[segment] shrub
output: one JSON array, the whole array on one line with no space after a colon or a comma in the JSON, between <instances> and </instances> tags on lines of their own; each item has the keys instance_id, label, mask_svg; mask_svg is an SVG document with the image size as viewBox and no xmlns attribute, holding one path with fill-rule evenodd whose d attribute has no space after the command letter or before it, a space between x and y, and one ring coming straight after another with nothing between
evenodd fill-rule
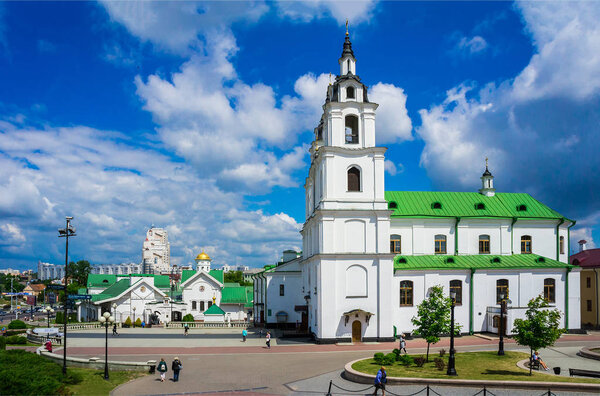
<instances>
[{"instance_id":1,"label":"shrub","mask_svg":"<svg viewBox=\"0 0 600 396\"><path fill-rule=\"evenodd\" d=\"M0 367L10 367L10 369L4 370L0 370L0 395L49 395L66 394L65 385L81 383L82 379L81 375L68 370L66 376L62 376L62 366L41 356L22 350L8 350L0 352Z\"/></svg>"},{"instance_id":2,"label":"shrub","mask_svg":"<svg viewBox=\"0 0 600 396\"><path fill-rule=\"evenodd\" d=\"M8 329L26 329L27 327L25 323L23 321L19 320L14 320L10 322L8 326Z\"/></svg>"},{"instance_id":3,"label":"shrub","mask_svg":"<svg viewBox=\"0 0 600 396\"><path fill-rule=\"evenodd\" d=\"M385 356L384 354L380 352L381 353L375 353L374 355L374 359L375 363L379 364L383 364L383 360Z\"/></svg>"},{"instance_id":4,"label":"shrub","mask_svg":"<svg viewBox=\"0 0 600 396\"><path fill-rule=\"evenodd\" d=\"M137 327L141 327L142 322L140 318L137 318L135 322L135 326Z\"/></svg>"},{"instance_id":5,"label":"shrub","mask_svg":"<svg viewBox=\"0 0 600 396\"><path fill-rule=\"evenodd\" d=\"M183 322L194 322L194 318L193 315L188 313L189 314L186 314L183 318Z\"/></svg>"},{"instance_id":6,"label":"shrub","mask_svg":"<svg viewBox=\"0 0 600 396\"><path fill-rule=\"evenodd\" d=\"M423 367L426 361L425 357L421 356L418 356L413 359L416 366L419 367Z\"/></svg>"},{"instance_id":7,"label":"shrub","mask_svg":"<svg viewBox=\"0 0 600 396\"><path fill-rule=\"evenodd\" d=\"M407 366L411 365L414 361L413 357L409 355L404 354L406 355L401 355L398 360L399 363L405 366Z\"/></svg>"},{"instance_id":8,"label":"shrub","mask_svg":"<svg viewBox=\"0 0 600 396\"><path fill-rule=\"evenodd\" d=\"M383 364L387 366L388 365L392 365L396 359L396 355L393 353L389 353L385 355L383 359Z\"/></svg>"},{"instance_id":9,"label":"shrub","mask_svg":"<svg viewBox=\"0 0 600 396\"><path fill-rule=\"evenodd\" d=\"M434 361L436 368L441 371L444 370L444 369L446 365L443 359L441 358L435 358Z\"/></svg>"},{"instance_id":10,"label":"shrub","mask_svg":"<svg viewBox=\"0 0 600 396\"><path fill-rule=\"evenodd\" d=\"M128 316L124 322L123 322L122 326L125 327L131 327L132 325L132 321L130 317Z\"/></svg>"},{"instance_id":11,"label":"shrub","mask_svg":"<svg viewBox=\"0 0 600 396\"><path fill-rule=\"evenodd\" d=\"M27 331L24 329L20 330L9 330L5 332L5 336L7 336L17 335L23 334Z\"/></svg>"},{"instance_id":12,"label":"shrub","mask_svg":"<svg viewBox=\"0 0 600 396\"><path fill-rule=\"evenodd\" d=\"M2 351L6 349L6 341L5 337L0 337L0 351Z\"/></svg>"},{"instance_id":13,"label":"shrub","mask_svg":"<svg viewBox=\"0 0 600 396\"><path fill-rule=\"evenodd\" d=\"M439 350L439 356L442 357L445 355L446 351L446 350L442 348L442 349Z\"/></svg>"},{"instance_id":14,"label":"shrub","mask_svg":"<svg viewBox=\"0 0 600 396\"><path fill-rule=\"evenodd\" d=\"M25 345L27 341L26 337L19 336L15 335L7 337L6 338L6 344L21 345Z\"/></svg>"}]
</instances>

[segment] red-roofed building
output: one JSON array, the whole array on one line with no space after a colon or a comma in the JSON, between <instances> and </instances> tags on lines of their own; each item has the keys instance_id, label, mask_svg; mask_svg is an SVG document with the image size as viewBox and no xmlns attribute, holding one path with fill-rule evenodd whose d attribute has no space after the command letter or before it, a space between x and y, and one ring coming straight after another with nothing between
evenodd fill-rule
<instances>
[{"instance_id":1,"label":"red-roofed building","mask_svg":"<svg viewBox=\"0 0 600 396\"><path fill-rule=\"evenodd\" d=\"M600 249L585 249L586 241L582 240L579 243L581 248L580 252L570 257L571 264L581 267L580 283L581 309L581 321L582 327L593 328L600 328L600 311L598 308L600 304L600 291L598 286L600 282Z\"/></svg>"}]
</instances>

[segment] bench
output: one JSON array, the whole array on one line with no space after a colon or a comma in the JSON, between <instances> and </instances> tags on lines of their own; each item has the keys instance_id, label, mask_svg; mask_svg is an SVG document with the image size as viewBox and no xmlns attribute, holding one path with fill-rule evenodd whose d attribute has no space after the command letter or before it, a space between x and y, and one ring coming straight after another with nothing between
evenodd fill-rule
<instances>
[{"instance_id":1,"label":"bench","mask_svg":"<svg viewBox=\"0 0 600 396\"><path fill-rule=\"evenodd\" d=\"M600 371L577 369L569 368L569 372L570 376L574 376L574 375L578 376L582 376L600 378Z\"/></svg>"},{"instance_id":2,"label":"bench","mask_svg":"<svg viewBox=\"0 0 600 396\"><path fill-rule=\"evenodd\" d=\"M535 359L530 358L530 366L532 370L534 369L539 371L540 369L540 363L539 359Z\"/></svg>"}]
</instances>

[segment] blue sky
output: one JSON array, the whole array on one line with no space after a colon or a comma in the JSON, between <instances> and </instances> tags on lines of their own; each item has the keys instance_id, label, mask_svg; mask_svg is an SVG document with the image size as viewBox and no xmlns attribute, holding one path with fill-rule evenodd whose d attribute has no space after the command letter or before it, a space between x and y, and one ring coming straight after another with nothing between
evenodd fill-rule
<instances>
[{"instance_id":1,"label":"blue sky","mask_svg":"<svg viewBox=\"0 0 600 396\"><path fill-rule=\"evenodd\" d=\"M303 180L308 169L307 149L319 117L330 73L337 74L346 18L350 20L350 34L357 59L357 72L369 87L370 98L379 104L377 123L378 144L389 147L386 158L386 190L477 190L485 156L489 157L498 192L527 192L579 223L572 231L572 247L583 237L593 246L598 234L600 216L597 145L600 128L600 6L593 2L396 2L259 1L253 2L0 2L0 267L32 268L38 260L61 263L64 245L55 235L66 214L74 216L78 234L70 249L72 259L86 258L93 263L138 262L145 231L152 224L169 229L173 263L186 264L203 248L219 263L262 266L277 260L282 250L301 247L299 231L304 218Z\"/></svg>"}]
</instances>

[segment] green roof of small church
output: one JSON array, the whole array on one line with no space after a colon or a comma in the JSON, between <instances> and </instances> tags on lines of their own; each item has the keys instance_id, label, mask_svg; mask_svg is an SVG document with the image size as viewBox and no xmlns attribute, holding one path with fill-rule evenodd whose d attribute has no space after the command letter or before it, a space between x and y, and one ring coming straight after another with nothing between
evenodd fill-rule
<instances>
[{"instance_id":1,"label":"green roof of small church","mask_svg":"<svg viewBox=\"0 0 600 396\"><path fill-rule=\"evenodd\" d=\"M109 275L93 274L89 274L88 277L87 287L108 287L112 285L116 282L116 275Z\"/></svg>"},{"instance_id":2,"label":"green roof of small church","mask_svg":"<svg viewBox=\"0 0 600 396\"><path fill-rule=\"evenodd\" d=\"M224 283L224 279L223 270L211 270L210 269L209 274L211 276L221 283ZM195 270L183 270L182 273L181 282L182 284L198 272Z\"/></svg>"},{"instance_id":3,"label":"green roof of small church","mask_svg":"<svg viewBox=\"0 0 600 396\"><path fill-rule=\"evenodd\" d=\"M456 256L440 255L425 255L405 256L399 255L394 258L394 270L433 270L456 269L473 270L482 269L501 269L566 268L574 268L574 266L569 264L534 254L516 254L514 255L460 255Z\"/></svg>"},{"instance_id":4,"label":"green roof of small church","mask_svg":"<svg viewBox=\"0 0 600 396\"><path fill-rule=\"evenodd\" d=\"M388 202L389 208L393 210L392 217L440 217L507 218L556 219L564 219L572 221L525 193L497 193L493 196L488 197L476 192L444 192L422 191L385 191L385 198Z\"/></svg>"},{"instance_id":5,"label":"green roof of small church","mask_svg":"<svg viewBox=\"0 0 600 396\"><path fill-rule=\"evenodd\" d=\"M220 307L215 304L213 304L202 314L207 315L225 315L225 313Z\"/></svg>"},{"instance_id":6,"label":"green roof of small church","mask_svg":"<svg viewBox=\"0 0 600 396\"><path fill-rule=\"evenodd\" d=\"M253 299L253 288L250 286L241 286L237 283L232 284L228 282L222 290L221 299L221 304L245 304L252 303Z\"/></svg>"},{"instance_id":7,"label":"green roof of small church","mask_svg":"<svg viewBox=\"0 0 600 396\"><path fill-rule=\"evenodd\" d=\"M224 283L224 271L222 270L210 270L209 273L211 276L221 283Z\"/></svg>"},{"instance_id":8,"label":"green roof of small church","mask_svg":"<svg viewBox=\"0 0 600 396\"><path fill-rule=\"evenodd\" d=\"M116 297L122 293L130 287L130 278L125 278L127 279L122 279L117 282L100 293L101 294L92 295L92 301L94 302Z\"/></svg>"}]
</instances>

